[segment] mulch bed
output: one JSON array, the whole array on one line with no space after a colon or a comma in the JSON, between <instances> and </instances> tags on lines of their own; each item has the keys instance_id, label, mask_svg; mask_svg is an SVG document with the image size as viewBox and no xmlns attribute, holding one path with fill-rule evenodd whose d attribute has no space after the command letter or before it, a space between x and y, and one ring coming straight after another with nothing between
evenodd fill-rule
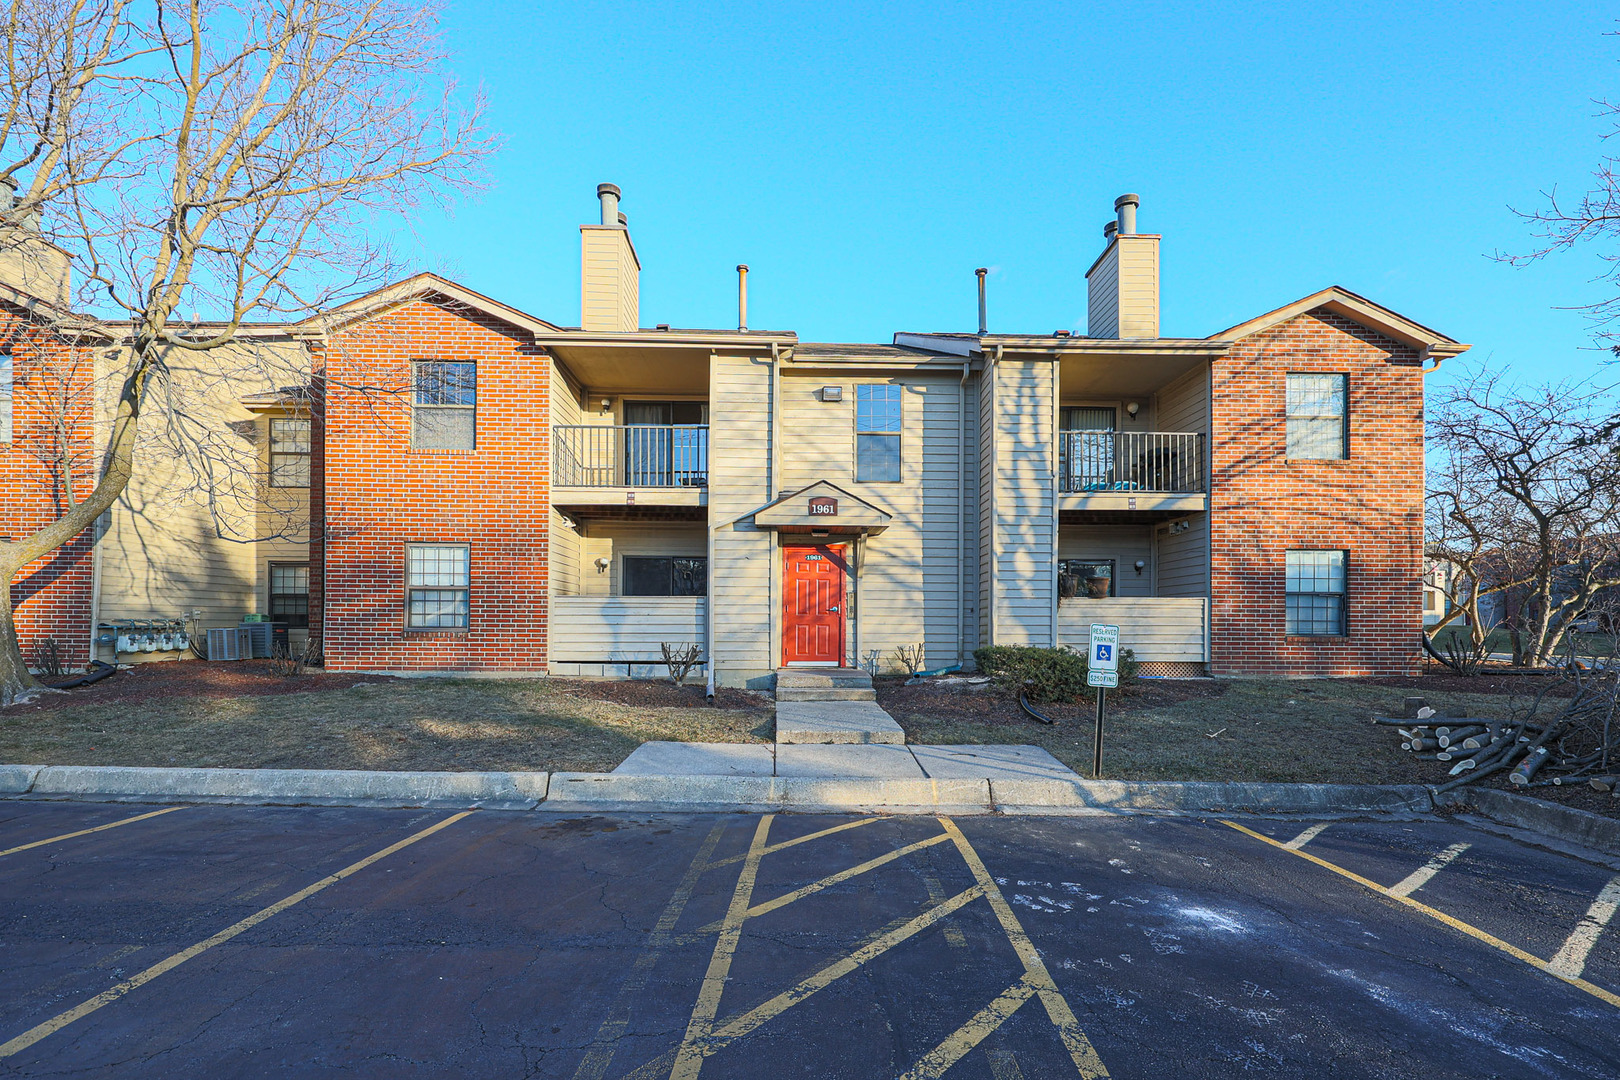
<instances>
[{"instance_id":1,"label":"mulch bed","mask_svg":"<svg viewBox=\"0 0 1620 1080\"><path fill-rule=\"evenodd\" d=\"M319 669L307 669L303 675L286 677L272 673L269 660L249 660L233 662L178 661L135 664L94 684L65 691L69 698L47 693L28 703L10 708L15 712L57 709L69 701L96 704L126 703L139 704L166 697L225 698L343 690L359 684L380 682L392 677L357 673L327 673Z\"/></svg>"}]
</instances>

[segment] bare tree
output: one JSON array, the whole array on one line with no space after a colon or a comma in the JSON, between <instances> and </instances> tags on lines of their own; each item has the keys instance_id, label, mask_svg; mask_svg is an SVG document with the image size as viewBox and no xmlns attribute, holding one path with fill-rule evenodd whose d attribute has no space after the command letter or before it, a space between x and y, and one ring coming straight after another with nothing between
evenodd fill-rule
<instances>
[{"instance_id":1,"label":"bare tree","mask_svg":"<svg viewBox=\"0 0 1620 1080\"><path fill-rule=\"evenodd\" d=\"M1431 469L1427 480L1426 555L1450 566L1444 581L1450 609L1432 630L1439 631L1466 615L1475 654L1482 652L1490 629L1497 621L1512 631L1517 662L1547 664L1574 621L1603 590L1620 584L1620 457L1612 436L1602 434L1614 403L1606 392L1559 384L1516 392L1502 386L1498 377L1478 376L1444 395L1430 414Z\"/></svg>"},{"instance_id":2,"label":"bare tree","mask_svg":"<svg viewBox=\"0 0 1620 1080\"><path fill-rule=\"evenodd\" d=\"M126 0L9 0L0 68L7 96L0 104L0 185L17 193L0 212L0 256L49 285L57 262L71 257L77 287L30 317L70 344L116 342L89 481L63 485L61 514L35 533L0 543L0 704L32 685L17 640L9 587L22 568L74 539L117 500L135 473L137 448L159 395L184 394L181 380L167 377L177 364L203 365L228 384L232 365L272 380L287 354L257 349L243 328L253 320L298 318L398 277L399 266L379 236L387 221L477 182L477 166L492 144L480 130L482 102L459 106L444 74L432 7L399 0L162 0L137 6ZM185 454L206 491L224 457L209 450L217 431L187 431L183 403L170 402L175 453ZM92 321L64 314L73 306L97 314ZM309 385L307 369L292 380Z\"/></svg>"}]
</instances>

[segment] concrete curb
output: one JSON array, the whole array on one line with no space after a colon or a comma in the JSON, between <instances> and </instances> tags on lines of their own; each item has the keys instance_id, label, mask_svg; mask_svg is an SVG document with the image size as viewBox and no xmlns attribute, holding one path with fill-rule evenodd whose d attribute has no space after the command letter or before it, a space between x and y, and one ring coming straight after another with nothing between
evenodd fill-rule
<instances>
[{"instance_id":1,"label":"concrete curb","mask_svg":"<svg viewBox=\"0 0 1620 1080\"><path fill-rule=\"evenodd\" d=\"M1211 782L992 779L989 786L997 811L1013 814L1070 814L1140 812L1195 814L1217 813L1320 814L1411 812L1427 813L1434 809L1429 789L1416 785L1365 785Z\"/></svg>"},{"instance_id":2,"label":"concrete curb","mask_svg":"<svg viewBox=\"0 0 1620 1080\"><path fill-rule=\"evenodd\" d=\"M547 798L537 809L554 812L663 811L686 812L710 810L749 811L791 810L800 811L877 811L891 813L988 813L992 809L989 781L946 779L698 776L657 776L590 773L554 773Z\"/></svg>"},{"instance_id":3,"label":"concrete curb","mask_svg":"<svg viewBox=\"0 0 1620 1080\"><path fill-rule=\"evenodd\" d=\"M1487 788L1477 789L1454 789L1434 797L1437 805L1463 807L1497 823L1533 832L1568 843L1614 855L1620 855L1620 820L1528 796L1522 796Z\"/></svg>"},{"instance_id":4,"label":"concrete curb","mask_svg":"<svg viewBox=\"0 0 1620 1080\"><path fill-rule=\"evenodd\" d=\"M22 765L0 765L0 794L9 795L24 794L29 791L42 767Z\"/></svg>"},{"instance_id":5,"label":"concrete curb","mask_svg":"<svg viewBox=\"0 0 1620 1080\"><path fill-rule=\"evenodd\" d=\"M321 805L418 806L505 809L532 809L546 797L549 774L492 772L375 772L355 770L274 770L71 766L38 768L27 795L34 798L99 799L142 802L237 802L276 805Z\"/></svg>"}]
</instances>

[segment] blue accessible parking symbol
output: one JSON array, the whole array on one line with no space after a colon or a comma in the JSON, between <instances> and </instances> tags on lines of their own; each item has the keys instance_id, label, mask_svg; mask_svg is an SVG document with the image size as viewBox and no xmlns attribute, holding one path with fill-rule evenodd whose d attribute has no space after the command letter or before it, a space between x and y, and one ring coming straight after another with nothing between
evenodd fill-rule
<instances>
[{"instance_id":1,"label":"blue accessible parking symbol","mask_svg":"<svg viewBox=\"0 0 1620 1080\"><path fill-rule=\"evenodd\" d=\"M1098 644L1096 647L1096 660L1100 663L1106 664L1110 662L1112 658L1112 646L1107 644Z\"/></svg>"}]
</instances>

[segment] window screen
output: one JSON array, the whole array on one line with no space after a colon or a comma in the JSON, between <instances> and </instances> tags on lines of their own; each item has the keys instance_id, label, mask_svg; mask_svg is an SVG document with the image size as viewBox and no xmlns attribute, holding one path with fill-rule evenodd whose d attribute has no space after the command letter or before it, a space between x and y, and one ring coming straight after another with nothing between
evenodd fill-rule
<instances>
[{"instance_id":1,"label":"window screen","mask_svg":"<svg viewBox=\"0 0 1620 1080\"><path fill-rule=\"evenodd\" d=\"M1295 550L1286 553L1286 632L1290 635L1343 635L1345 631L1346 575L1347 552L1334 550Z\"/></svg>"},{"instance_id":2,"label":"window screen","mask_svg":"<svg viewBox=\"0 0 1620 1080\"><path fill-rule=\"evenodd\" d=\"M1289 374L1286 378L1287 418L1287 457L1295 459L1345 459L1348 455L1347 428L1347 375Z\"/></svg>"},{"instance_id":3,"label":"window screen","mask_svg":"<svg viewBox=\"0 0 1620 1080\"><path fill-rule=\"evenodd\" d=\"M270 443L269 472L270 484L274 487L308 487L310 483L310 454L311 422L306 419L271 419L269 425Z\"/></svg>"},{"instance_id":4,"label":"window screen","mask_svg":"<svg viewBox=\"0 0 1620 1080\"><path fill-rule=\"evenodd\" d=\"M626 556L623 560L621 594L627 596L707 596L707 559L702 557Z\"/></svg>"},{"instance_id":5,"label":"window screen","mask_svg":"<svg viewBox=\"0 0 1620 1080\"><path fill-rule=\"evenodd\" d=\"M1059 594L1061 598L1102 598L1114 596L1114 560L1079 560L1069 559L1059 561Z\"/></svg>"},{"instance_id":6,"label":"window screen","mask_svg":"<svg viewBox=\"0 0 1620 1080\"><path fill-rule=\"evenodd\" d=\"M466 545L414 545L407 545L407 626L413 628L467 628L469 619L470 553Z\"/></svg>"},{"instance_id":7,"label":"window screen","mask_svg":"<svg viewBox=\"0 0 1620 1080\"><path fill-rule=\"evenodd\" d=\"M0 352L0 444L9 443L13 438L13 392L14 372L12 356L6 352Z\"/></svg>"},{"instance_id":8,"label":"window screen","mask_svg":"<svg viewBox=\"0 0 1620 1080\"><path fill-rule=\"evenodd\" d=\"M414 365L413 425L412 447L422 449L470 450L475 449L476 405L476 371L473 363L436 361L418 361Z\"/></svg>"},{"instance_id":9,"label":"window screen","mask_svg":"<svg viewBox=\"0 0 1620 1080\"><path fill-rule=\"evenodd\" d=\"M269 569L270 588L269 595L271 621L282 623L290 627L308 627L308 604L309 570L307 564L272 564Z\"/></svg>"},{"instance_id":10,"label":"window screen","mask_svg":"<svg viewBox=\"0 0 1620 1080\"><path fill-rule=\"evenodd\" d=\"M902 387L890 384L864 384L856 386L856 480L863 482L893 482L901 480L901 457Z\"/></svg>"}]
</instances>

